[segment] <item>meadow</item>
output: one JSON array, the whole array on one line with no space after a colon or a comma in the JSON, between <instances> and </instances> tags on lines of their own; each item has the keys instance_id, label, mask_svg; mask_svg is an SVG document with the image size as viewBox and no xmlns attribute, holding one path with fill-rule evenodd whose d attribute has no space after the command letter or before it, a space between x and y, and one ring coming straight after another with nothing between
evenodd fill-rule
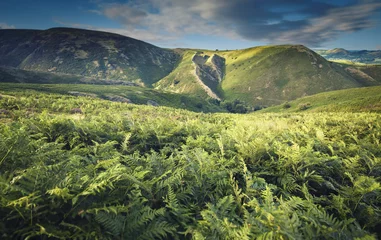
<instances>
[{"instance_id":1,"label":"meadow","mask_svg":"<svg viewBox=\"0 0 381 240\"><path fill-rule=\"evenodd\" d=\"M273 113L232 114L222 113L201 113L161 106L157 107L108 101L98 98L63 95L59 92L27 91L9 88L0 90L0 239L376 239L380 236L381 218L381 117L379 113L339 110L317 112L305 111Z\"/></svg>"}]
</instances>

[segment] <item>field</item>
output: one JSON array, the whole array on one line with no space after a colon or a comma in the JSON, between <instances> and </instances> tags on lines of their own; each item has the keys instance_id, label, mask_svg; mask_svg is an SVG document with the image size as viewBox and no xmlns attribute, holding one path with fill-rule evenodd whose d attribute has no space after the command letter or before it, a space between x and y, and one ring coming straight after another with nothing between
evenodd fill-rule
<instances>
[{"instance_id":1,"label":"field","mask_svg":"<svg viewBox=\"0 0 381 240\"><path fill-rule=\"evenodd\" d=\"M350 111L332 112L259 113L243 115L220 113L198 113L161 106L157 107L116 102L90 97L63 95L59 92L29 91L13 89L2 84L0 94L0 228L1 239L233 239L376 239L381 233L381 188L380 184L381 166L381 117L379 113Z\"/></svg>"}]
</instances>

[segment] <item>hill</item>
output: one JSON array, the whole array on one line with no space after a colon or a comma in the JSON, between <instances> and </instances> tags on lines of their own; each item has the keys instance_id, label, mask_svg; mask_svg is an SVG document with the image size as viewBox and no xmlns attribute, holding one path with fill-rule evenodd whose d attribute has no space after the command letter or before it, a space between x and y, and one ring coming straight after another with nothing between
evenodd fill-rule
<instances>
[{"instance_id":1,"label":"hill","mask_svg":"<svg viewBox=\"0 0 381 240\"><path fill-rule=\"evenodd\" d=\"M173 68L179 56L174 51L163 49L141 41L116 34L94 31L66 28L54 28L43 31L35 30L0 30L0 65L27 70L80 75L100 79L124 80L148 86L167 75Z\"/></svg>"},{"instance_id":2,"label":"hill","mask_svg":"<svg viewBox=\"0 0 381 240\"><path fill-rule=\"evenodd\" d=\"M280 105L267 108L260 111L258 111L263 113L268 112L279 112L283 113L298 112L376 112L381 113L381 86L377 86L371 87L349 89L327 92L301 98Z\"/></svg>"},{"instance_id":3,"label":"hill","mask_svg":"<svg viewBox=\"0 0 381 240\"><path fill-rule=\"evenodd\" d=\"M235 99L243 100L252 105L271 105L278 104L286 100L291 100L296 98L321 92L347 88L360 87L361 83L357 81L343 69L329 62L314 52L303 46L283 45L285 46L268 46L232 51L183 50L181 52L182 58L178 66L166 77L155 84L156 88L178 92L195 94L200 96L231 101Z\"/></svg>"},{"instance_id":4,"label":"hill","mask_svg":"<svg viewBox=\"0 0 381 240\"><path fill-rule=\"evenodd\" d=\"M340 48L334 48L336 49L328 50L317 50L316 52L320 54L322 56L331 61L336 61L341 62L345 61L349 63L354 63L375 64L381 64L381 50L347 50Z\"/></svg>"}]
</instances>

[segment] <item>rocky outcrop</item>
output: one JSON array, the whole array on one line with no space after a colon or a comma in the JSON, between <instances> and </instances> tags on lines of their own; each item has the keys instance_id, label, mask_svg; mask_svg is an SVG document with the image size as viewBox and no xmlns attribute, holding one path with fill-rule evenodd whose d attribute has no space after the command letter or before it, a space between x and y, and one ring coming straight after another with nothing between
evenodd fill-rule
<instances>
[{"instance_id":1,"label":"rocky outcrop","mask_svg":"<svg viewBox=\"0 0 381 240\"><path fill-rule=\"evenodd\" d=\"M218 96L216 89L218 85L222 80L224 76L224 72L225 60L223 57L216 55L218 54L213 54L211 57L207 55L202 55L201 53L197 53L193 56L192 61L194 65L194 72L192 72L195 76L197 81L202 87L209 97L216 99L221 100Z\"/></svg>"}]
</instances>

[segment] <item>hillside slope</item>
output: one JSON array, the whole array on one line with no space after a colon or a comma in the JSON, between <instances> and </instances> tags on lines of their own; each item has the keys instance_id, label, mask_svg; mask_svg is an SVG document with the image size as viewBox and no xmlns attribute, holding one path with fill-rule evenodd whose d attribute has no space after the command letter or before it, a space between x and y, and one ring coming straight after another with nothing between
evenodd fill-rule
<instances>
[{"instance_id":1,"label":"hillside slope","mask_svg":"<svg viewBox=\"0 0 381 240\"><path fill-rule=\"evenodd\" d=\"M374 86L381 85L381 65L371 64L361 64L343 63L333 62L332 64L339 68L343 69L353 78L362 85L365 86Z\"/></svg>"},{"instance_id":2,"label":"hillside slope","mask_svg":"<svg viewBox=\"0 0 381 240\"><path fill-rule=\"evenodd\" d=\"M377 86L373 87L369 87L348 89L328 92L318 94L297 99L293 101L258 111L259 113L270 112L345 112L377 112L381 113L381 86Z\"/></svg>"},{"instance_id":3,"label":"hillside slope","mask_svg":"<svg viewBox=\"0 0 381 240\"><path fill-rule=\"evenodd\" d=\"M0 30L0 65L28 70L70 74L79 75L101 79L125 80L149 86L153 83L167 75L173 68L179 56L174 51L160 48L138 40L115 34L95 31L65 28L54 28L45 31L33 30Z\"/></svg>"},{"instance_id":4,"label":"hillside slope","mask_svg":"<svg viewBox=\"0 0 381 240\"><path fill-rule=\"evenodd\" d=\"M212 52L205 52L194 50L178 50L182 55L179 65L167 76L154 85L158 89L168 90L179 93L189 93L200 97L221 100L222 93L218 88L224 77L225 63L224 58Z\"/></svg>"},{"instance_id":5,"label":"hillside slope","mask_svg":"<svg viewBox=\"0 0 381 240\"><path fill-rule=\"evenodd\" d=\"M361 85L340 69L333 67L328 61L309 49L303 46L295 46L285 45L283 46L277 46L261 47L229 52L223 55L227 59L226 70L226 76L222 84L225 98L229 99L240 98L252 104L261 105L270 105L277 104L284 101L298 98L304 96L327 91L356 87Z\"/></svg>"}]
</instances>

